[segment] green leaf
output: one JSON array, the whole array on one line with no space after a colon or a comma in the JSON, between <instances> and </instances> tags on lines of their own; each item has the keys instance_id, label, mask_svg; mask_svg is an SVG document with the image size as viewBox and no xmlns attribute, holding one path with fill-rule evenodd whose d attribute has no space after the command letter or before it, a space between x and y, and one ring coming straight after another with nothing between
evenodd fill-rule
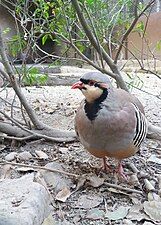
<instances>
[{"instance_id":1,"label":"green leaf","mask_svg":"<svg viewBox=\"0 0 161 225\"><path fill-rule=\"evenodd\" d=\"M93 4L94 2L94 0L86 0L87 4Z\"/></svg>"},{"instance_id":2,"label":"green leaf","mask_svg":"<svg viewBox=\"0 0 161 225\"><path fill-rule=\"evenodd\" d=\"M32 67L34 68L29 69L28 73L31 74L35 74L39 73L39 69L35 67Z\"/></svg>"},{"instance_id":3,"label":"green leaf","mask_svg":"<svg viewBox=\"0 0 161 225\"><path fill-rule=\"evenodd\" d=\"M42 38L42 44L43 46L46 42L49 36L49 34L45 34Z\"/></svg>"},{"instance_id":4,"label":"green leaf","mask_svg":"<svg viewBox=\"0 0 161 225\"><path fill-rule=\"evenodd\" d=\"M143 21L140 21L136 26L135 30L142 33L144 32L145 28Z\"/></svg>"},{"instance_id":5,"label":"green leaf","mask_svg":"<svg viewBox=\"0 0 161 225\"><path fill-rule=\"evenodd\" d=\"M7 27L9 28L7 28L3 30L3 34L8 34L11 30L11 28Z\"/></svg>"},{"instance_id":6,"label":"green leaf","mask_svg":"<svg viewBox=\"0 0 161 225\"><path fill-rule=\"evenodd\" d=\"M161 50L161 40L159 40L156 44L156 50L159 51Z\"/></svg>"}]
</instances>

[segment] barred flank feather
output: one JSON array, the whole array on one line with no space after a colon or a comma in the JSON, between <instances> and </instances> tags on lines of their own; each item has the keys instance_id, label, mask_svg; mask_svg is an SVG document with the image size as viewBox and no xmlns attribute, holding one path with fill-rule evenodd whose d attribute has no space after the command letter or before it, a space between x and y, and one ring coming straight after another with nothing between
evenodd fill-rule
<instances>
[{"instance_id":1,"label":"barred flank feather","mask_svg":"<svg viewBox=\"0 0 161 225\"><path fill-rule=\"evenodd\" d=\"M136 120L137 122L136 127L136 131L135 135L133 139L133 142L134 146L139 147L143 141L146 136L148 127L147 125L147 121L144 115L144 113L143 115L137 106L133 104L133 105L135 109Z\"/></svg>"}]
</instances>

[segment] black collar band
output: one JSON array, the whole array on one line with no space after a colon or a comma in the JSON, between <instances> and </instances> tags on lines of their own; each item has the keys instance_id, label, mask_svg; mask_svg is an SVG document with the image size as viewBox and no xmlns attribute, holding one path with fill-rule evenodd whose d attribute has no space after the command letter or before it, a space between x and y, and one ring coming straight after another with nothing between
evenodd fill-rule
<instances>
[{"instance_id":1,"label":"black collar band","mask_svg":"<svg viewBox=\"0 0 161 225\"><path fill-rule=\"evenodd\" d=\"M105 100L108 94L108 90L107 89L103 89L103 92L101 96L93 102L91 103L90 103L85 100L85 102L84 109L87 116L89 120L93 121L96 118L99 111L102 107L101 103Z\"/></svg>"}]
</instances>

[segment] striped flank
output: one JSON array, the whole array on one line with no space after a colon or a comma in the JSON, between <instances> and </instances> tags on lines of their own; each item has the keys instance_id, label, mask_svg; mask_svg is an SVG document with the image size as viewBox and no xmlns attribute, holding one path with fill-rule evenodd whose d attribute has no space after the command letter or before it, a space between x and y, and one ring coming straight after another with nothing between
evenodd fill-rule
<instances>
[{"instance_id":1,"label":"striped flank","mask_svg":"<svg viewBox=\"0 0 161 225\"><path fill-rule=\"evenodd\" d=\"M133 139L133 143L135 147L139 147L143 141L146 136L148 127L147 125L147 121L143 113L141 113L141 112L137 106L133 104L134 108L135 108L136 122L136 131L135 135Z\"/></svg>"}]
</instances>

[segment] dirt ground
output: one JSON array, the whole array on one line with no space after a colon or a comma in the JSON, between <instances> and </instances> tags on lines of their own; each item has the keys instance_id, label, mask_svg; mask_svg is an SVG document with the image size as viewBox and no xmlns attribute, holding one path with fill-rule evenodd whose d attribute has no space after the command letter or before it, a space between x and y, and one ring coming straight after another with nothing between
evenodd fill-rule
<instances>
[{"instance_id":1,"label":"dirt ground","mask_svg":"<svg viewBox=\"0 0 161 225\"><path fill-rule=\"evenodd\" d=\"M58 225L70 225L74 224L83 225L124 224L122 225L142 224L146 225L155 224L161 224L161 163L161 143L153 140L146 140L138 153L134 156L123 161L125 171L127 175L128 179L118 178L116 174L110 172L106 174L99 170L101 164L101 160L94 157L84 150L79 142L69 144L65 143L57 144L40 140L23 143L24 144L11 147L10 143L3 142L0 146L0 157L4 159L8 154L14 151L18 154L27 151L33 156L28 160L17 157L14 162L24 162L30 165L38 165L43 166L49 163L54 168L59 168L67 172L79 175L79 177L75 177L61 174L47 173L44 175L47 180L47 185L52 197L52 204L53 208L52 215ZM22 88L28 100L34 108L41 121L54 127L71 130L73 129L75 112L80 102L83 97L79 90L73 90L68 86L58 86L54 87L30 87ZM143 91L151 92L152 96L140 90L132 89L132 92L138 97L145 107L146 115L149 121L156 125L161 126L161 80L151 75L146 74L142 74L141 77L144 81ZM11 171L7 173L7 177L17 177L21 176L25 173L32 172L29 170L25 171L12 167ZM14 96L12 91L9 87L6 91L0 92L0 96L11 102ZM40 150L47 154L47 159L42 159L36 155L36 150ZM14 114L20 119L19 109L15 108ZM109 163L115 168L116 162L110 158ZM4 105L5 111L9 112L8 105ZM154 95L160 96L160 99L154 96ZM17 99L14 104L18 104ZM109 184L113 184L112 188Z\"/></svg>"}]
</instances>

